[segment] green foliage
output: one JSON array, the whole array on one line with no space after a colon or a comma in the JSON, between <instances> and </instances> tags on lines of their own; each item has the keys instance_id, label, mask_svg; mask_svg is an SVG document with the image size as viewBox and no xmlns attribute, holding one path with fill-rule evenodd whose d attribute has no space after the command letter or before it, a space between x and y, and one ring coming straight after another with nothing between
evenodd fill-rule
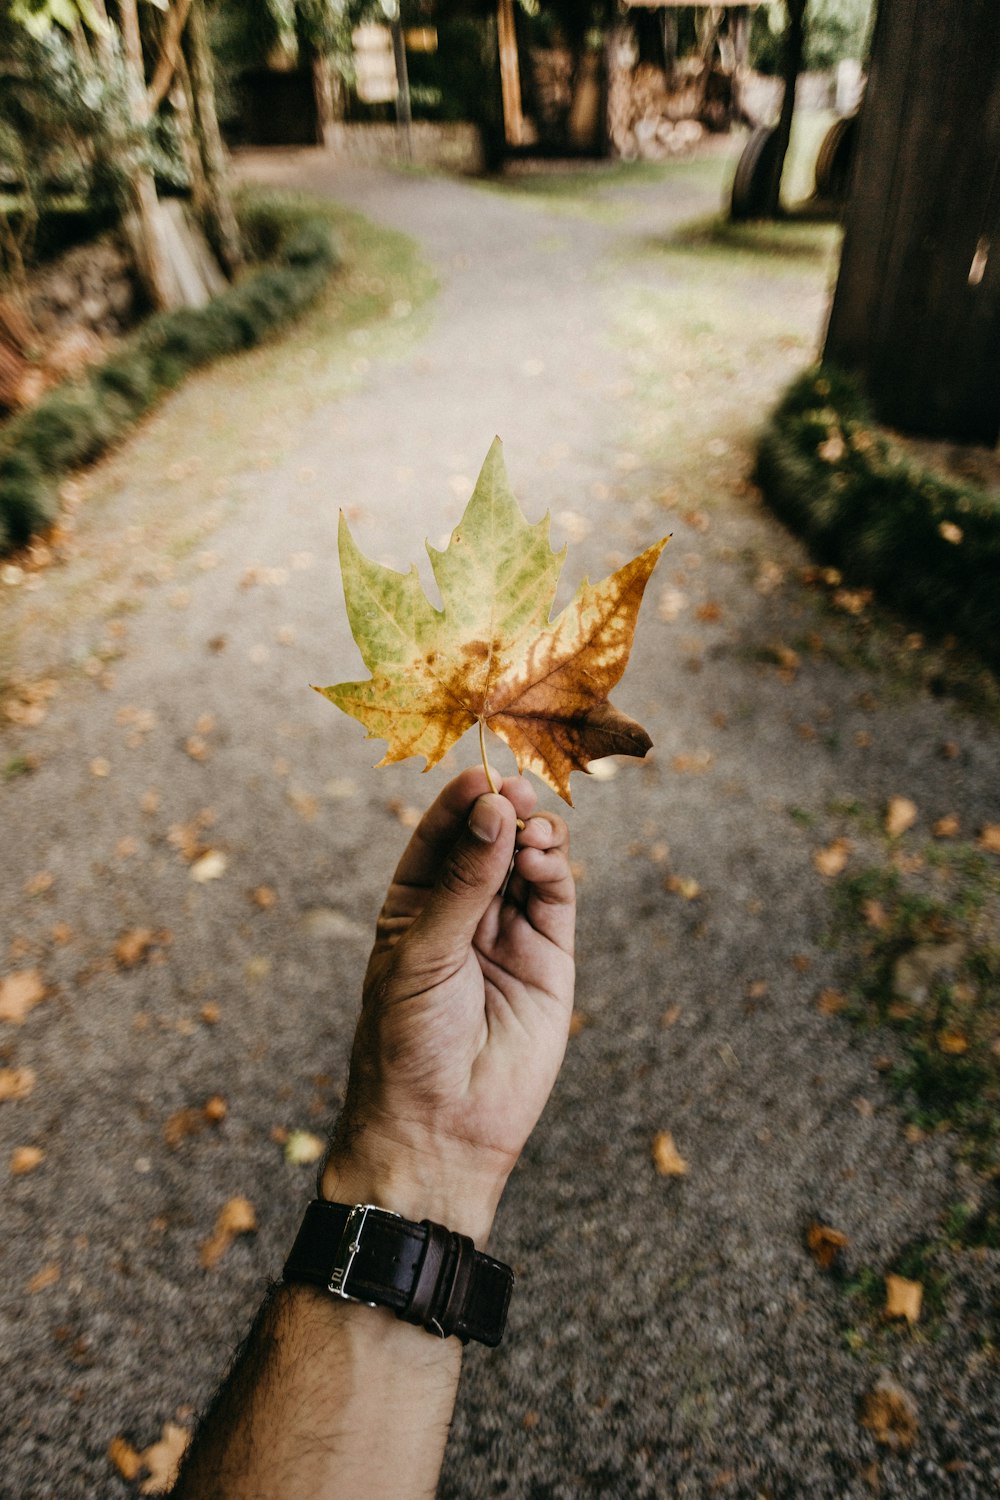
<instances>
[{"instance_id":1,"label":"green foliage","mask_svg":"<svg viewBox=\"0 0 1000 1500\"><path fill-rule=\"evenodd\" d=\"M1000 500L987 491L950 481L914 464L879 430L855 382L829 367L820 367L798 378L786 393L765 430L758 450L757 477L767 499L778 515L802 535L820 561L837 566L851 582L874 587L883 599L937 633L959 636L996 669L1000 659Z\"/></svg>"},{"instance_id":2,"label":"green foliage","mask_svg":"<svg viewBox=\"0 0 1000 1500\"><path fill-rule=\"evenodd\" d=\"M872 0L808 0L805 19L806 31L805 66L811 70L826 70L847 57L862 60L867 56L874 5ZM782 39L788 15L783 0L773 0L754 13L751 37L750 64L759 71L768 74L780 74L782 67Z\"/></svg>"},{"instance_id":3,"label":"green foliage","mask_svg":"<svg viewBox=\"0 0 1000 1500\"><path fill-rule=\"evenodd\" d=\"M249 244L261 251L262 267L249 273L205 307L162 314L150 320L106 362L79 381L52 391L34 408L15 419L0 431L0 551L22 545L55 517L58 479L69 469L91 461L122 437L162 394L176 386L188 372L222 356L258 344L314 301L340 260L325 221L304 203L283 198L247 198L240 208Z\"/></svg>"}]
</instances>

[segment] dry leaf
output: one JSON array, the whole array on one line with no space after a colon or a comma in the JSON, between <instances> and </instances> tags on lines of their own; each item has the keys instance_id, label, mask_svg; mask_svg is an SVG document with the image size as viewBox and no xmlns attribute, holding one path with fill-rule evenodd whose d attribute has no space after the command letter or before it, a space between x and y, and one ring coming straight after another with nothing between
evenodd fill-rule
<instances>
[{"instance_id":1,"label":"dry leaf","mask_svg":"<svg viewBox=\"0 0 1000 1500\"><path fill-rule=\"evenodd\" d=\"M840 874L846 867L852 847L850 840L841 837L834 840L829 846L815 851L813 855L814 866L821 875L832 878Z\"/></svg>"},{"instance_id":2,"label":"dry leaf","mask_svg":"<svg viewBox=\"0 0 1000 1500\"><path fill-rule=\"evenodd\" d=\"M576 1009L571 1014L568 1032L570 1038L576 1037L590 1024L589 1017Z\"/></svg>"},{"instance_id":3,"label":"dry leaf","mask_svg":"<svg viewBox=\"0 0 1000 1500\"><path fill-rule=\"evenodd\" d=\"M563 558L549 546L547 518L533 527L526 522L508 485L499 440L491 448L465 513L445 551L428 548L444 610L434 610L425 597L415 568L403 576L363 557L341 520L340 555L350 625L372 678L319 690L331 701L362 722L371 738L383 738L389 746L381 765L422 754L428 769L439 762L457 738L478 723L494 730L511 747L520 770L530 769L570 803L570 773L610 754L645 755L651 743L643 728L611 706L607 696L625 671L643 591L667 539L660 540L597 586L585 581L570 604L551 622L548 618Z\"/></svg>"},{"instance_id":4,"label":"dry leaf","mask_svg":"<svg viewBox=\"0 0 1000 1500\"><path fill-rule=\"evenodd\" d=\"M204 883L221 878L227 867L227 858L221 851L210 849L193 863L190 870L190 876L196 883Z\"/></svg>"},{"instance_id":5,"label":"dry leaf","mask_svg":"<svg viewBox=\"0 0 1000 1500\"><path fill-rule=\"evenodd\" d=\"M55 945L64 945L68 943L73 939L74 931L67 923L60 921L53 924L50 934L51 940Z\"/></svg>"},{"instance_id":6,"label":"dry leaf","mask_svg":"<svg viewBox=\"0 0 1000 1500\"><path fill-rule=\"evenodd\" d=\"M885 820L885 830L889 837L894 838L899 837L915 823L918 815L918 809L915 803L909 799L901 796L896 796L889 799Z\"/></svg>"},{"instance_id":7,"label":"dry leaf","mask_svg":"<svg viewBox=\"0 0 1000 1500\"><path fill-rule=\"evenodd\" d=\"M149 950L158 939L152 929L137 928L124 932L115 943L114 958L121 968L132 968L142 962Z\"/></svg>"},{"instance_id":8,"label":"dry leaf","mask_svg":"<svg viewBox=\"0 0 1000 1500\"><path fill-rule=\"evenodd\" d=\"M237 1196L227 1201L218 1214L213 1232L201 1245L199 1255L201 1266L206 1269L214 1268L238 1235L256 1231L257 1223L254 1209L248 1198Z\"/></svg>"},{"instance_id":9,"label":"dry leaf","mask_svg":"<svg viewBox=\"0 0 1000 1500\"><path fill-rule=\"evenodd\" d=\"M325 1152L326 1142L318 1136L303 1130L295 1130L289 1134L285 1143L284 1152L286 1160L292 1165L308 1165L320 1159Z\"/></svg>"},{"instance_id":10,"label":"dry leaf","mask_svg":"<svg viewBox=\"0 0 1000 1500\"><path fill-rule=\"evenodd\" d=\"M673 755L671 763L672 770L677 774L700 775L705 774L710 768L714 759L712 752L703 749L687 754L681 753Z\"/></svg>"},{"instance_id":11,"label":"dry leaf","mask_svg":"<svg viewBox=\"0 0 1000 1500\"><path fill-rule=\"evenodd\" d=\"M652 1157L656 1170L660 1175L671 1176L682 1176L688 1173L688 1164L678 1153L671 1132L661 1131L654 1136L652 1144Z\"/></svg>"},{"instance_id":12,"label":"dry leaf","mask_svg":"<svg viewBox=\"0 0 1000 1500\"><path fill-rule=\"evenodd\" d=\"M862 1425L871 1430L879 1443L895 1451L908 1451L913 1445L918 1431L917 1414L913 1400L905 1391L887 1376L882 1376L862 1398L859 1407L859 1419Z\"/></svg>"},{"instance_id":13,"label":"dry leaf","mask_svg":"<svg viewBox=\"0 0 1000 1500\"><path fill-rule=\"evenodd\" d=\"M109 776L111 772L111 766L109 761L103 757L97 757L91 760L89 769L92 775L97 778L105 778Z\"/></svg>"},{"instance_id":14,"label":"dry leaf","mask_svg":"<svg viewBox=\"0 0 1000 1500\"><path fill-rule=\"evenodd\" d=\"M885 1278L886 1292L886 1301L884 1313L887 1318L904 1318L913 1326L920 1318L923 1294L923 1284L895 1274L887 1274Z\"/></svg>"},{"instance_id":15,"label":"dry leaf","mask_svg":"<svg viewBox=\"0 0 1000 1500\"><path fill-rule=\"evenodd\" d=\"M211 750L205 739L199 735L189 735L185 741L184 748L189 757L198 762L204 762L210 757Z\"/></svg>"},{"instance_id":16,"label":"dry leaf","mask_svg":"<svg viewBox=\"0 0 1000 1500\"><path fill-rule=\"evenodd\" d=\"M50 1263L38 1271L27 1283L25 1288L26 1294L35 1294L57 1283L61 1277L61 1266L57 1263Z\"/></svg>"},{"instance_id":17,"label":"dry leaf","mask_svg":"<svg viewBox=\"0 0 1000 1500\"><path fill-rule=\"evenodd\" d=\"M29 1011L46 998L46 987L38 969L16 971L0 980L0 1022L22 1025Z\"/></svg>"},{"instance_id":18,"label":"dry leaf","mask_svg":"<svg viewBox=\"0 0 1000 1500\"><path fill-rule=\"evenodd\" d=\"M24 885L25 895L34 896L42 894L50 890L54 886L55 876L49 871L40 871L28 879Z\"/></svg>"},{"instance_id":19,"label":"dry leaf","mask_svg":"<svg viewBox=\"0 0 1000 1500\"><path fill-rule=\"evenodd\" d=\"M11 1154L10 1163L10 1175L15 1176L26 1175L36 1169L44 1161L45 1153L41 1148L34 1146L15 1147Z\"/></svg>"},{"instance_id":20,"label":"dry leaf","mask_svg":"<svg viewBox=\"0 0 1000 1500\"><path fill-rule=\"evenodd\" d=\"M943 1030L937 1034L937 1044L940 1051L950 1055L962 1055L968 1050L969 1044L968 1039L959 1032L951 1030Z\"/></svg>"},{"instance_id":21,"label":"dry leaf","mask_svg":"<svg viewBox=\"0 0 1000 1500\"><path fill-rule=\"evenodd\" d=\"M948 814L937 820L933 825L932 832L935 838L952 838L957 836L960 831L960 820L956 814Z\"/></svg>"},{"instance_id":22,"label":"dry leaf","mask_svg":"<svg viewBox=\"0 0 1000 1500\"><path fill-rule=\"evenodd\" d=\"M199 1133L208 1125L220 1123L226 1116L229 1107L221 1096L211 1096L202 1106L189 1106L175 1111L164 1124L163 1131L164 1140L169 1149L174 1150L186 1139Z\"/></svg>"},{"instance_id":23,"label":"dry leaf","mask_svg":"<svg viewBox=\"0 0 1000 1500\"><path fill-rule=\"evenodd\" d=\"M140 1486L140 1495L157 1495L166 1494L174 1487L182 1459L190 1442L191 1434L189 1430L174 1423L167 1422L163 1425L161 1438L141 1453L142 1464L149 1472L148 1476Z\"/></svg>"},{"instance_id":24,"label":"dry leaf","mask_svg":"<svg viewBox=\"0 0 1000 1500\"><path fill-rule=\"evenodd\" d=\"M201 1020L207 1025L216 1025L220 1019L221 1013L219 1008L214 1002L208 1002L201 1007L200 1015Z\"/></svg>"},{"instance_id":25,"label":"dry leaf","mask_svg":"<svg viewBox=\"0 0 1000 1500\"><path fill-rule=\"evenodd\" d=\"M979 847L987 852L1000 854L1000 824L985 824L982 829L977 842Z\"/></svg>"},{"instance_id":26,"label":"dry leaf","mask_svg":"<svg viewBox=\"0 0 1000 1500\"><path fill-rule=\"evenodd\" d=\"M686 901L695 901L701 894L701 888L699 882L693 878L670 874L664 882L664 888L669 891L681 895Z\"/></svg>"},{"instance_id":27,"label":"dry leaf","mask_svg":"<svg viewBox=\"0 0 1000 1500\"><path fill-rule=\"evenodd\" d=\"M29 1067L19 1068L0 1068L0 1101L26 1099L32 1094L36 1079L35 1071Z\"/></svg>"},{"instance_id":28,"label":"dry leaf","mask_svg":"<svg viewBox=\"0 0 1000 1500\"><path fill-rule=\"evenodd\" d=\"M249 894L251 901L259 908L263 910L270 909L275 903L278 896L272 887L263 884L251 890Z\"/></svg>"},{"instance_id":29,"label":"dry leaf","mask_svg":"<svg viewBox=\"0 0 1000 1500\"><path fill-rule=\"evenodd\" d=\"M821 990L817 1003L817 1007L822 1014L833 1015L841 1013L848 1006L848 1000L843 994L831 988Z\"/></svg>"},{"instance_id":30,"label":"dry leaf","mask_svg":"<svg viewBox=\"0 0 1000 1500\"><path fill-rule=\"evenodd\" d=\"M841 1231L819 1222L814 1222L807 1227L807 1246L820 1269L830 1271L842 1257L842 1252L850 1243L848 1236Z\"/></svg>"},{"instance_id":31,"label":"dry leaf","mask_svg":"<svg viewBox=\"0 0 1000 1500\"><path fill-rule=\"evenodd\" d=\"M678 1004L673 1004L666 1009L662 1014L660 1020L661 1026L666 1029L673 1027L678 1021L682 1013L682 1007Z\"/></svg>"},{"instance_id":32,"label":"dry leaf","mask_svg":"<svg viewBox=\"0 0 1000 1500\"><path fill-rule=\"evenodd\" d=\"M108 1460L115 1466L124 1479L131 1481L137 1478L143 1467L143 1458L123 1437L115 1436L109 1443L107 1453Z\"/></svg>"}]
</instances>

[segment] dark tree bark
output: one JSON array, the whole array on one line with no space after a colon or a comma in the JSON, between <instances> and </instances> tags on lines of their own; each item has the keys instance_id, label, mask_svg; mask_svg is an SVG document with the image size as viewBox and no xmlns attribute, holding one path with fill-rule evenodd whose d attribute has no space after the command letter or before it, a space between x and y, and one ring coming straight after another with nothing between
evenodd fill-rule
<instances>
[{"instance_id":1,"label":"dark tree bark","mask_svg":"<svg viewBox=\"0 0 1000 1500\"><path fill-rule=\"evenodd\" d=\"M191 0L184 40L184 55L190 80L195 132L202 162L206 200L207 227L215 249L227 271L232 275L243 262L242 241L230 194L227 159L216 114L213 67L203 0Z\"/></svg>"},{"instance_id":2,"label":"dark tree bark","mask_svg":"<svg viewBox=\"0 0 1000 1500\"><path fill-rule=\"evenodd\" d=\"M908 431L959 441L995 443L1000 435L1000 83L997 0L881 0L855 162L841 267L826 342L826 358L860 375L881 421Z\"/></svg>"},{"instance_id":3,"label":"dark tree bark","mask_svg":"<svg viewBox=\"0 0 1000 1500\"><path fill-rule=\"evenodd\" d=\"M773 146L773 168L769 181L764 217L777 218L781 213L780 197L781 181L791 133L798 79L802 67L805 42L805 15L807 0L787 0L788 24L785 32L783 54L783 73L784 85L781 108Z\"/></svg>"}]
</instances>

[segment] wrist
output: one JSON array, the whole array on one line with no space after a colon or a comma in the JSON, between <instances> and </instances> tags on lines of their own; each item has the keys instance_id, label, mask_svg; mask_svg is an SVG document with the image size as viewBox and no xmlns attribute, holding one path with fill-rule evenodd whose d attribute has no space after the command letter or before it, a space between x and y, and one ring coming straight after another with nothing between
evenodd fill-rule
<instances>
[{"instance_id":1,"label":"wrist","mask_svg":"<svg viewBox=\"0 0 1000 1500\"><path fill-rule=\"evenodd\" d=\"M474 1164L464 1159L464 1153L445 1150L435 1143L403 1144L366 1129L344 1144L335 1143L319 1175L319 1195L328 1201L346 1203L368 1202L400 1214L404 1218L418 1223L425 1218L471 1238L480 1250L487 1244L499 1200L506 1182L506 1173L481 1162Z\"/></svg>"}]
</instances>

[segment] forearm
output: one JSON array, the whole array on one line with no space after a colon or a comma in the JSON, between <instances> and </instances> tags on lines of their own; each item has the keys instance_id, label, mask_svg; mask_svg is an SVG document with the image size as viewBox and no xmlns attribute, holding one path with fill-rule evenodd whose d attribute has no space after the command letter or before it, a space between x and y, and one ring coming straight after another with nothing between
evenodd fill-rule
<instances>
[{"instance_id":1,"label":"forearm","mask_svg":"<svg viewBox=\"0 0 1000 1500\"><path fill-rule=\"evenodd\" d=\"M425 1500L434 1495L455 1399L462 1349L456 1339L439 1340L382 1309L348 1303L308 1286L278 1287L265 1304L249 1338L196 1437L174 1493L174 1500L287 1500L304 1496L321 1500Z\"/></svg>"}]
</instances>

